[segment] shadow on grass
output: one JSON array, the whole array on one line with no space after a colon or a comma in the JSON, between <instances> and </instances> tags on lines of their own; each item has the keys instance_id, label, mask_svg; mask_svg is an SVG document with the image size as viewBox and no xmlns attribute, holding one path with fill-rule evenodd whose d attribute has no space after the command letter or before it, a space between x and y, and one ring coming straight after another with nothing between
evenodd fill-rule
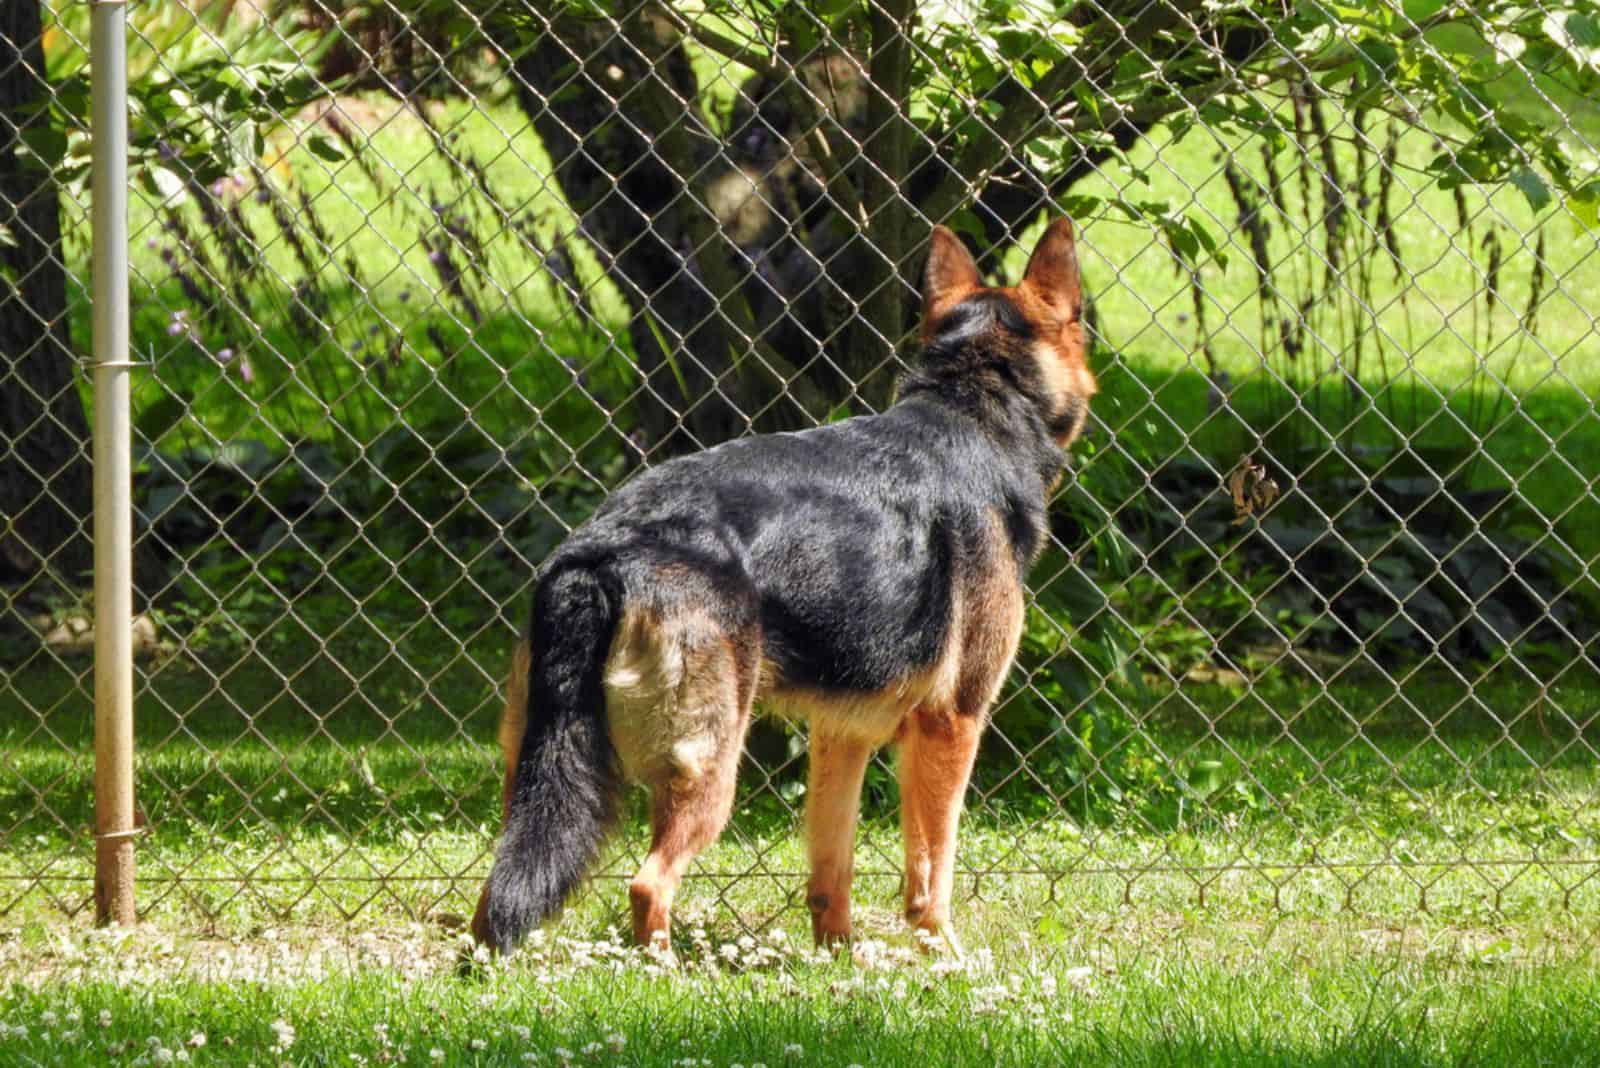
<instances>
[{"instance_id":1,"label":"shadow on grass","mask_svg":"<svg viewBox=\"0 0 1600 1068\"><path fill-rule=\"evenodd\" d=\"M1239 688L1187 686L1104 696L1127 709L1134 727L1126 742L1149 754L1148 798L1118 798L1090 776L1077 786L1056 776L1052 746L1024 744L1025 764L1002 740L1008 723L1002 707L977 774L969 825L997 827L1050 818L1113 826L1133 814L1135 828L1165 831L1174 812L1191 823L1223 820L1320 826L1346 818L1354 798L1372 806L1372 816L1433 834L1431 808L1465 796L1488 818L1501 806L1593 795L1600 784L1600 682L1592 672L1569 672L1555 687L1537 687L1506 665L1468 680L1440 667L1403 681L1351 671L1332 684L1270 678ZM349 637L322 645L265 646L235 661L179 655L144 669L136 710L138 790L155 839L232 838L316 828L371 845L440 830L479 828L488 841L498 823L500 772L494 737L499 709L499 641L487 636L452 653L407 651L430 640L425 630L393 646ZM35 659L0 688L0 829L13 840L81 834L92 818L92 717L86 661L65 665ZM757 837L786 833L802 800L804 759L778 748L747 762L735 825ZM880 763L869 780L866 810L892 822L898 809L892 773ZM1068 745L1082 727L1069 721L1057 745Z\"/></svg>"},{"instance_id":2,"label":"shadow on grass","mask_svg":"<svg viewBox=\"0 0 1600 1068\"><path fill-rule=\"evenodd\" d=\"M1600 474L1600 414L1592 398L1558 375L1515 398L1494 389L1458 388L1453 393L1415 373L1399 375L1386 385L1366 384L1375 396L1353 400L1342 382L1330 381L1308 391L1298 402L1282 384L1262 370L1235 384L1226 406L1215 407L1210 381L1195 368L1172 374L1142 371L1137 354L1121 357L1099 370L1100 393L1094 401L1095 415L1111 445L1149 466L1182 455L1197 455L1225 475L1243 455L1256 454L1284 484L1310 474L1314 481L1301 489L1315 497L1315 476L1325 450L1338 447L1361 456L1365 467L1391 475L1415 474L1424 463L1438 475L1464 479L1463 490L1509 488L1554 528L1581 558L1591 559L1600 553L1600 501L1589 487ZM1325 500L1325 513L1336 515L1343 501Z\"/></svg>"}]
</instances>

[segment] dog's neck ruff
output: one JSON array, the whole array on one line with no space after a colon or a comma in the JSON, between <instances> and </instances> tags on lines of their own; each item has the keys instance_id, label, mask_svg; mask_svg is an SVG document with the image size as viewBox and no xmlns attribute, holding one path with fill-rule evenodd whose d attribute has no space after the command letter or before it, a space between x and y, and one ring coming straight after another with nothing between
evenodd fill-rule
<instances>
[{"instance_id":1,"label":"dog's neck ruff","mask_svg":"<svg viewBox=\"0 0 1600 1068\"><path fill-rule=\"evenodd\" d=\"M959 338L937 338L924 349L919 365L904 378L899 389L900 402L921 398L975 422L981 431L1009 451L1025 448L1044 488L1056 483L1067 463L1067 452L1058 444L1050 411L1051 401L1030 362L1020 361L987 345L970 344Z\"/></svg>"}]
</instances>

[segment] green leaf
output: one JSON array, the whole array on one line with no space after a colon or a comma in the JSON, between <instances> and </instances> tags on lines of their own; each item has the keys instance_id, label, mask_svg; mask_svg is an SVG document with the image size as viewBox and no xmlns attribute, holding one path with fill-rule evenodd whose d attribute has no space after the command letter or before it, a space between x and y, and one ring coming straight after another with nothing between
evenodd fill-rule
<instances>
[{"instance_id":1,"label":"green leaf","mask_svg":"<svg viewBox=\"0 0 1600 1068\"><path fill-rule=\"evenodd\" d=\"M1552 196L1543 179L1531 169L1524 167L1510 175L1510 180L1524 195L1535 212L1542 212L1551 202Z\"/></svg>"},{"instance_id":2,"label":"green leaf","mask_svg":"<svg viewBox=\"0 0 1600 1068\"><path fill-rule=\"evenodd\" d=\"M52 126L31 125L21 131L21 139L36 156L47 165L52 166L58 163L65 157L68 146L68 139L65 132Z\"/></svg>"},{"instance_id":3,"label":"green leaf","mask_svg":"<svg viewBox=\"0 0 1600 1068\"><path fill-rule=\"evenodd\" d=\"M1173 250L1179 257L1182 262L1192 264L1196 260L1199 249L1198 239L1187 228L1180 226L1166 227L1168 238Z\"/></svg>"},{"instance_id":4,"label":"green leaf","mask_svg":"<svg viewBox=\"0 0 1600 1068\"><path fill-rule=\"evenodd\" d=\"M1029 55L1033 50L1038 40L1036 35L1028 31L1007 29L995 31L993 39L1002 56L1008 60L1015 61Z\"/></svg>"},{"instance_id":5,"label":"green leaf","mask_svg":"<svg viewBox=\"0 0 1600 1068\"><path fill-rule=\"evenodd\" d=\"M1565 205L1567 210L1581 229L1586 230L1600 229L1600 182L1592 182L1571 194L1566 200Z\"/></svg>"},{"instance_id":6,"label":"green leaf","mask_svg":"<svg viewBox=\"0 0 1600 1068\"><path fill-rule=\"evenodd\" d=\"M1600 19L1593 15L1574 13L1567 18L1565 28L1573 43L1581 47L1591 49L1600 48Z\"/></svg>"},{"instance_id":7,"label":"green leaf","mask_svg":"<svg viewBox=\"0 0 1600 1068\"><path fill-rule=\"evenodd\" d=\"M1080 222L1085 219L1093 217L1099 212L1102 204L1101 198L1087 195L1068 195L1060 198L1058 202L1062 210L1073 219Z\"/></svg>"},{"instance_id":8,"label":"green leaf","mask_svg":"<svg viewBox=\"0 0 1600 1068\"><path fill-rule=\"evenodd\" d=\"M951 216L944 222L948 227L956 232L968 235L981 243L985 240L985 234L982 222L975 212L969 209L962 209Z\"/></svg>"},{"instance_id":9,"label":"green leaf","mask_svg":"<svg viewBox=\"0 0 1600 1068\"><path fill-rule=\"evenodd\" d=\"M1186 228L1193 238L1219 267L1226 269L1228 260L1225 250L1215 236L1194 212L1186 217Z\"/></svg>"},{"instance_id":10,"label":"green leaf","mask_svg":"<svg viewBox=\"0 0 1600 1068\"><path fill-rule=\"evenodd\" d=\"M188 414L189 406L187 397L167 393L153 403L143 407L135 421L135 427L146 441L155 445Z\"/></svg>"},{"instance_id":11,"label":"green leaf","mask_svg":"<svg viewBox=\"0 0 1600 1068\"><path fill-rule=\"evenodd\" d=\"M1402 10L1406 18L1415 23L1419 23L1435 16L1447 5L1448 0L1404 0Z\"/></svg>"},{"instance_id":12,"label":"green leaf","mask_svg":"<svg viewBox=\"0 0 1600 1068\"><path fill-rule=\"evenodd\" d=\"M1384 41L1368 38L1359 43L1359 49L1365 62L1364 72L1369 80L1369 84L1387 82L1398 64L1399 52L1394 46Z\"/></svg>"},{"instance_id":13,"label":"green leaf","mask_svg":"<svg viewBox=\"0 0 1600 1068\"><path fill-rule=\"evenodd\" d=\"M343 162L346 156L340 148L324 135L316 134L307 138L304 145L316 156L326 161L333 162Z\"/></svg>"}]
</instances>

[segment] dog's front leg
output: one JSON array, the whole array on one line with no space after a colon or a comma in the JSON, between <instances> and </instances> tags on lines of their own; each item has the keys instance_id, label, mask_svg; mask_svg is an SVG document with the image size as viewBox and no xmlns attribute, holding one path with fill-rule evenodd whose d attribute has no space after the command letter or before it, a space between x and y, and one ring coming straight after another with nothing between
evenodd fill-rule
<instances>
[{"instance_id":1,"label":"dog's front leg","mask_svg":"<svg viewBox=\"0 0 1600 1068\"><path fill-rule=\"evenodd\" d=\"M851 737L813 728L810 737L806 821L810 869L807 903L812 915L813 933L817 946L832 945L849 940L851 934L850 895L853 873L853 850L864 772L873 747Z\"/></svg>"},{"instance_id":2,"label":"dog's front leg","mask_svg":"<svg viewBox=\"0 0 1600 1068\"><path fill-rule=\"evenodd\" d=\"M958 824L983 725L979 716L929 708L918 708L903 732L899 766L906 861L905 915L911 925L941 938L958 957L962 951L949 920Z\"/></svg>"}]
</instances>

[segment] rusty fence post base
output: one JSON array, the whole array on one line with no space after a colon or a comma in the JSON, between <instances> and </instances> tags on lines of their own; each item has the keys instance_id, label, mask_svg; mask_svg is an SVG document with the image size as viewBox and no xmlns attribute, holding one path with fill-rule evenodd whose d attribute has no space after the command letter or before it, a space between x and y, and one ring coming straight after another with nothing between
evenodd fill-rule
<instances>
[{"instance_id":1,"label":"rusty fence post base","mask_svg":"<svg viewBox=\"0 0 1600 1068\"><path fill-rule=\"evenodd\" d=\"M136 921L134 844L131 836L120 835L113 838L100 838L96 844L95 910L97 924L130 925Z\"/></svg>"}]
</instances>

